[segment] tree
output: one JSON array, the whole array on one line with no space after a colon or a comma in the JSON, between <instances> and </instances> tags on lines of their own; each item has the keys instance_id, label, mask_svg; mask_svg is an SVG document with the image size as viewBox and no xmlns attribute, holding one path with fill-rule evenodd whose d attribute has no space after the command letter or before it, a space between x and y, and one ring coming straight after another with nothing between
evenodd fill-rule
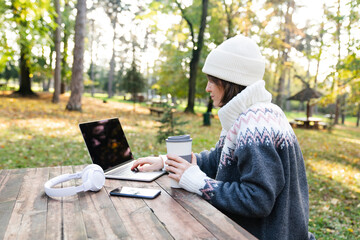
<instances>
[{"instance_id":1,"label":"tree","mask_svg":"<svg viewBox=\"0 0 360 240\"><path fill-rule=\"evenodd\" d=\"M4 71L0 73L0 79L3 78L7 81L6 82L7 84L10 79L17 79L19 77L18 70L14 63L10 62L12 61L7 61L9 62L6 62Z\"/></svg>"},{"instance_id":2,"label":"tree","mask_svg":"<svg viewBox=\"0 0 360 240\"><path fill-rule=\"evenodd\" d=\"M338 124L341 108L341 99L342 89L341 85L342 77L342 71L340 71L342 57L341 56L341 50L342 46L341 35L344 19L344 16L341 11L341 1L337 0L334 6L330 7L325 11L328 21L332 26L333 32L331 33L329 29L329 33L333 36L333 43L337 47L331 46L335 49L337 49L337 57L336 55L337 62L335 66L333 66L333 71L327 77L327 81L329 81L331 85L331 93L326 97L330 100L335 101L335 109L334 124ZM331 11L331 7L335 9L335 11Z\"/></svg>"},{"instance_id":3,"label":"tree","mask_svg":"<svg viewBox=\"0 0 360 240\"><path fill-rule=\"evenodd\" d=\"M195 40L195 32L194 30L195 20L192 20L187 14L187 10L177 1L175 1L182 14L182 16L185 20L189 26L191 42L192 42L192 54L189 66L190 66L189 86L188 93L188 101L186 109L185 107L185 112L194 113L195 100L196 86L196 80L199 62L204 41L204 34L206 26L206 20L208 8L208 0L202 0L201 9L201 14L198 34L197 36L197 40Z\"/></svg>"},{"instance_id":4,"label":"tree","mask_svg":"<svg viewBox=\"0 0 360 240\"><path fill-rule=\"evenodd\" d=\"M289 70L288 65L288 61L289 55L291 48L291 38L292 38L291 34L294 26L292 20L292 16L294 12L295 8L295 0L290 0L289 1L285 1L286 5L286 12L282 13L284 17L284 21L281 25L281 33L282 49L280 59L281 57L280 64L280 71L281 73L278 82L278 87L277 91L276 104L283 108L284 107L285 93L285 83L286 79L285 79L287 75ZM276 11L281 11L283 4L281 3Z\"/></svg>"},{"instance_id":5,"label":"tree","mask_svg":"<svg viewBox=\"0 0 360 240\"><path fill-rule=\"evenodd\" d=\"M20 50L20 89L16 92L22 96L32 96L36 95L31 88L31 79L33 63L32 49L37 40L49 42L46 37L48 34L48 26L52 27L52 22L46 22L45 17L45 13L51 12L50 0L41 0L37 1L25 0L12 0L10 8L12 13L12 17L11 21L15 23L15 30L19 36L18 42ZM44 45L44 42L40 43Z\"/></svg>"},{"instance_id":6,"label":"tree","mask_svg":"<svg viewBox=\"0 0 360 240\"><path fill-rule=\"evenodd\" d=\"M133 48L132 46L133 56L133 60L131 65L131 69L129 69L122 80L121 89L122 89L132 94L132 98L134 102L134 108L137 97L137 94L143 90L145 85L145 80L142 75L137 69L136 63L135 50L136 43L134 41L133 43Z\"/></svg>"},{"instance_id":7,"label":"tree","mask_svg":"<svg viewBox=\"0 0 360 240\"><path fill-rule=\"evenodd\" d=\"M62 37L63 46L61 68L61 87L60 94L61 94L65 93L66 85L70 84L71 76L71 70L68 63L68 49L70 36L73 34L75 26L75 22L71 16L73 9L71 5L71 3L75 0L65 0L63 9L62 14L62 25L63 39Z\"/></svg>"},{"instance_id":8,"label":"tree","mask_svg":"<svg viewBox=\"0 0 360 240\"><path fill-rule=\"evenodd\" d=\"M85 34L86 12L86 0L78 0L77 5L77 14L75 24L75 38L74 55L74 59L72 68L71 87L71 95L66 107L67 110L74 111L81 111L82 107L81 103L81 99L83 90L83 79L84 65L83 67L84 59L84 52L85 48L84 43Z\"/></svg>"},{"instance_id":9,"label":"tree","mask_svg":"<svg viewBox=\"0 0 360 240\"><path fill-rule=\"evenodd\" d=\"M113 95L113 85L115 69L115 57L116 59L115 42L117 38L118 38L116 29L118 24L119 24L118 17L124 10L128 10L129 8L129 4L124 4L122 0L109 0L105 1L100 1L100 2L103 6L103 7L111 22L113 30L112 49L112 56L110 62L110 69L108 79L108 96L110 99Z\"/></svg>"},{"instance_id":10,"label":"tree","mask_svg":"<svg viewBox=\"0 0 360 240\"><path fill-rule=\"evenodd\" d=\"M180 127L188 123L188 121L181 121L180 118L175 116L174 114L175 108L170 106L166 104L164 112L162 118L157 121L161 124L158 128L157 139L159 143L162 143L167 137L172 136L180 135L184 134L184 131L178 127Z\"/></svg>"},{"instance_id":11,"label":"tree","mask_svg":"<svg viewBox=\"0 0 360 240\"><path fill-rule=\"evenodd\" d=\"M4 20L0 20L0 47L1 45L2 49L0 52L0 71L1 73L4 69L8 69L4 71L8 71L9 69L8 70L9 65L8 64L9 60L13 54L13 52L10 46L9 45L6 32L8 30L6 26L3 21ZM10 12L10 6L9 6L2 1L1 0L0 7L0 16L4 16L7 12Z\"/></svg>"},{"instance_id":12,"label":"tree","mask_svg":"<svg viewBox=\"0 0 360 240\"><path fill-rule=\"evenodd\" d=\"M166 44L162 44L161 51L161 56L166 56L166 60L161 62L160 66L157 70L157 75L159 79L154 87L160 86L162 87L158 87L158 93L164 95L169 93L173 96L182 98L186 98L188 93L187 88L188 88L187 77L187 70L185 66L188 64L186 60L190 57L190 53L186 50L180 49L171 41ZM178 26L174 26L173 30L178 31L183 30Z\"/></svg>"},{"instance_id":13,"label":"tree","mask_svg":"<svg viewBox=\"0 0 360 240\"><path fill-rule=\"evenodd\" d=\"M57 26L55 30L55 49L56 55L54 77L54 90L52 102L57 104L60 100L59 95L60 97L61 77L61 53L60 49L61 37L61 19L60 4L59 0L54 0L55 9L57 14L56 19Z\"/></svg>"}]
</instances>

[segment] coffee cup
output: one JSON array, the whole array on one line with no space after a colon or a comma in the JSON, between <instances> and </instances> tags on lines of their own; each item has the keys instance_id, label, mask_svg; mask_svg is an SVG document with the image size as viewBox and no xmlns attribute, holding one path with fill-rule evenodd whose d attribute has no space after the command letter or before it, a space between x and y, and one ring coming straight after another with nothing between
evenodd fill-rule
<instances>
[{"instance_id":1,"label":"coffee cup","mask_svg":"<svg viewBox=\"0 0 360 240\"><path fill-rule=\"evenodd\" d=\"M191 159L192 155L191 156L192 150L192 140L189 135L182 135L178 136L170 136L166 139L167 153L168 154L176 155L182 158L191 163ZM174 188L181 188L176 180L171 179L171 187Z\"/></svg>"}]
</instances>

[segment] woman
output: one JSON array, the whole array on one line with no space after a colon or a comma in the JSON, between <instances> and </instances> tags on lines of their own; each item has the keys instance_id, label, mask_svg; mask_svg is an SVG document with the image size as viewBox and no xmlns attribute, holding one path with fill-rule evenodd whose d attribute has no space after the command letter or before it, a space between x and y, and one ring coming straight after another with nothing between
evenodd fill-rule
<instances>
[{"instance_id":1,"label":"woman","mask_svg":"<svg viewBox=\"0 0 360 240\"><path fill-rule=\"evenodd\" d=\"M272 96L265 88L265 83L262 79L265 71L265 62L256 43L244 36L236 36L222 43L208 55L202 71L207 75L208 80L206 91L209 92L215 107L221 107L218 113L222 128L219 141L214 149L193 155L191 164L179 157L171 155L138 159L134 164L133 168L137 167L140 171L150 171L164 168L169 172L169 177L177 180L182 188L201 196L223 212L259 239L314 239L313 235L308 232L308 213L309 207L307 182L303 157L297 139L282 110L277 106L271 103Z\"/></svg>"}]
</instances>

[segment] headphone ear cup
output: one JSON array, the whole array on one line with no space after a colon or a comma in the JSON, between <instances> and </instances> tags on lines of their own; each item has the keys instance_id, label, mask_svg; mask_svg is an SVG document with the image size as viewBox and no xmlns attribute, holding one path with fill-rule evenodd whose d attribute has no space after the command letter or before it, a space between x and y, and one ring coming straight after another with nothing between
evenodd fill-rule
<instances>
[{"instance_id":1,"label":"headphone ear cup","mask_svg":"<svg viewBox=\"0 0 360 240\"><path fill-rule=\"evenodd\" d=\"M81 175L82 181L85 182L87 181L89 173L90 173L90 170L95 169L98 167L100 167L101 169L101 167L95 164L91 164L89 165L82 170Z\"/></svg>"},{"instance_id":2,"label":"headphone ear cup","mask_svg":"<svg viewBox=\"0 0 360 240\"><path fill-rule=\"evenodd\" d=\"M89 191L87 190L95 191L99 191L103 186L105 182L105 175L102 168L99 165L93 164L88 166L83 170L82 177L82 179L84 187L84 191Z\"/></svg>"}]
</instances>

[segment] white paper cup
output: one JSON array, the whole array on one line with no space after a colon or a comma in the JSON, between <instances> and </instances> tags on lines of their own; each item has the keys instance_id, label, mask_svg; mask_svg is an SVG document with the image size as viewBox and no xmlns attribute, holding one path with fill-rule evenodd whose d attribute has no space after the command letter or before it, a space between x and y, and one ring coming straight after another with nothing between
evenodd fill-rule
<instances>
[{"instance_id":1,"label":"white paper cup","mask_svg":"<svg viewBox=\"0 0 360 240\"><path fill-rule=\"evenodd\" d=\"M171 136L166 139L167 153L168 154L179 155L177 156L181 157L191 163L192 144L192 140L189 135L183 135L179 136ZM174 188L181 188L176 180L171 179L171 187Z\"/></svg>"}]
</instances>

